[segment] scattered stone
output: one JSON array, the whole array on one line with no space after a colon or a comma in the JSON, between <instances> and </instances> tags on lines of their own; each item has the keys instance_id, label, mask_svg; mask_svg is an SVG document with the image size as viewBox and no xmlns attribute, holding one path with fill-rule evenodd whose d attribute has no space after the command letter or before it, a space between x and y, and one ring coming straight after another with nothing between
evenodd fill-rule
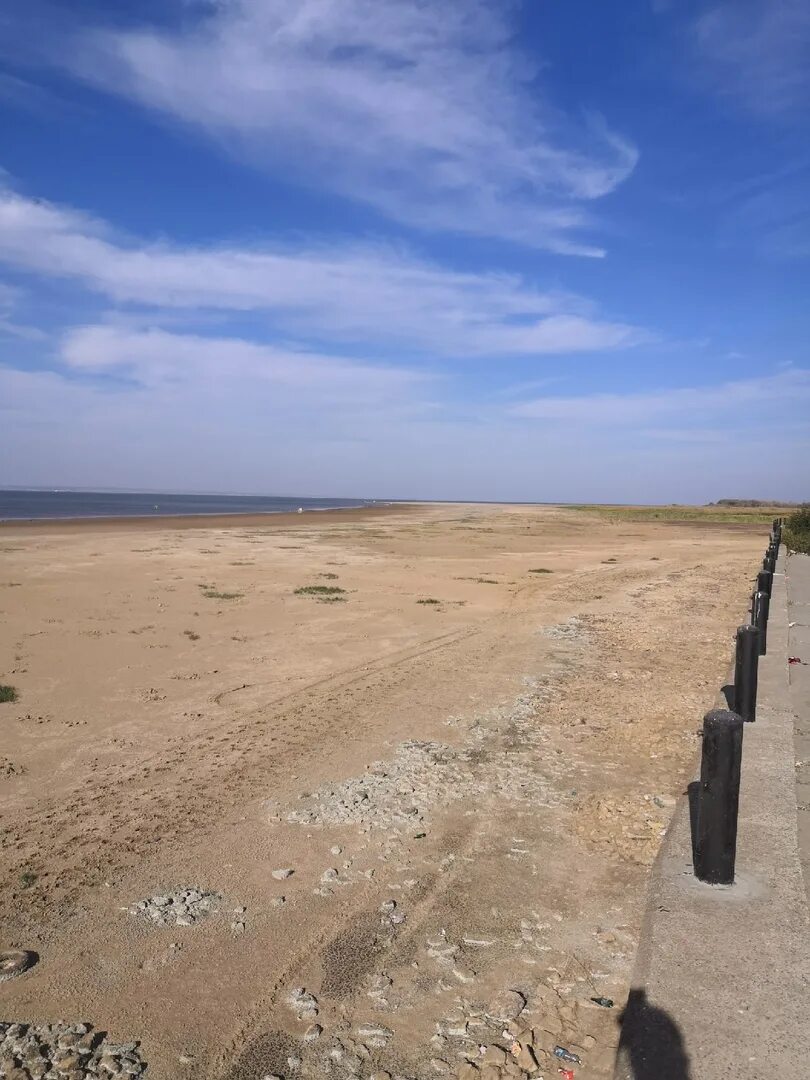
<instances>
[{"instance_id":1,"label":"scattered stone","mask_svg":"<svg viewBox=\"0 0 810 1080\"><path fill-rule=\"evenodd\" d=\"M361 1039L370 1047L376 1049L383 1049L394 1035L391 1029L381 1026L365 1024L361 1025L357 1028L357 1035Z\"/></svg>"},{"instance_id":2,"label":"scattered stone","mask_svg":"<svg viewBox=\"0 0 810 1080\"><path fill-rule=\"evenodd\" d=\"M335 845L330 848L330 853L336 856L341 854L343 849L339 845Z\"/></svg>"},{"instance_id":3,"label":"scattered stone","mask_svg":"<svg viewBox=\"0 0 810 1080\"><path fill-rule=\"evenodd\" d=\"M221 894L192 888L184 888L167 895L159 894L137 902L128 908L129 913L157 925L191 926L216 910L219 902L222 898Z\"/></svg>"},{"instance_id":4,"label":"scattered stone","mask_svg":"<svg viewBox=\"0 0 810 1080\"><path fill-rule=\"evenodd\" d=\"M306 1030L303 1037L305 1042L314 1042L318 1040L322 1034L323 1030L322 1026L318 1024L311 1024Z\"/></svg>"},{"instance_id":5,"label":"scattered stone","mask_svg":"<svg viewBox=\"0 0 810 1080\"><path fill-rule=\"evenodd\" d=\"M139 1043L113 1044L97 1033L93 1033L89 1024L73 1024L57 1023L37 1025L0 1023L0 1075L7 1080L73 1080L103 1076L105 1072L111 1077L139 1077L147 1068L140 1055Z\"/></svg>"},{"instance_id":6,"label":"scattered stone","mask_svg":"<svg viewBox=\"0 0 810 1080\"><path fill-rule=\"evenodd\" d=\"M516 1019L523 1011L526 1005L526 997L518 991L512 990L504 990L495 997L490 1004L488 1015L494 1019L505 1022Z\"/></svg>"},{"instance_id":7,"label":"scattered stone","mask_svg":"<svg viewBox=\"0 0 810 1080\"><path fill-rule=\"evenodd\" d=\"M283 906L286 902L286 898L283 896L279 896L271 899L271 906L278 907Z\"/></svg>"},{"instance_id":8,"label":"scattered stone","mask_svg":"<svg viewBox=\"0 0 810 1080\"><path fill-rule=\"evenodd\" d=\"M288 1000L292 1008L300 1020L314 1020L318 1015L319 1011L317 999L304 988L295 988L290 993Z\"/></svg>"},{"instance_id":9,"label":"scattered stone","mask_svg":"<svg viewBox=\"0 0 810 1080\"><path fill-rule=\"evenodd\" d=\"M321 881L325 883L338 880L339 872L336 868L330 868L325 870L321 876Z\"/></svg>"},{"instance_id":10,"label":"scattered stone","mask_svg":"<svg viewBox=\"0 0 810 1080\"><path fill-rule=\"evenodd\" d=\"M287 879L293 875L294 871L292 868L281 868L272 871L272 877L277 880L283 880Z\"/></svg>"}]
</instances>

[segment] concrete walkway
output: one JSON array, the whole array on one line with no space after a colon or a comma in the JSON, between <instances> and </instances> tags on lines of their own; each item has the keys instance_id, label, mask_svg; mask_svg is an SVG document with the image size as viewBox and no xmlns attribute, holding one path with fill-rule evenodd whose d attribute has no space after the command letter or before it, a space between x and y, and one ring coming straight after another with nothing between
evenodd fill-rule
<instances>
[{"instance_id":1,"label":"concrete walkway","mask_svg":"<svg viewBox=\"0 0 810 1080\"><path fill-rule=\"evenodd\" d=\"M782 552L774 580L768 636L768 655L760 660L757 720L745 729L735 885L728 887L706 886L693 876L688 804L684 796L655 867L630 1002L625 1012L616 1078L620 1080L804 1080L810 1076L810 925L797 833L797 770L794 746L794 708L802 711L797 730L810 730L810 667L786 665L788 653L810 659L810 638L805 623L810 622L810 560L790 559L791 627L789 641L785 556ZM810 802L810 766L797 769L803 781L801 804ZM808 841L807 812L803 810L803 840Z\"/></svg>"},{"instance_id":2,"label":"concrete walkway","mask_svg":"<svg viewBox=\"0 0 810 1080\"><path fill-rule=\"evenodd\" d=\"M789 558L787 576L789 628L788 633L788 650L790 656L798 657L802 662L789 667L790 700L795 717L795 745L797 788L799 853L804 875L806 891L810 897L810 555L796 555Z\"/></svg>"}]
</instances>

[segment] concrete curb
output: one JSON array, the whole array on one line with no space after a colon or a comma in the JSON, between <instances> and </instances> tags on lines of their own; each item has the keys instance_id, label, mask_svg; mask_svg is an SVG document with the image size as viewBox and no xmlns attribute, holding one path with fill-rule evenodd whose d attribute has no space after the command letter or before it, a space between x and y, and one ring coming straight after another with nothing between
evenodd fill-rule
<instances>
[{"instance_id":1,"label":"concrete curb","mask_svg":"<svg viewBox=\"0 0 810 1080\"><path fill-rule=\"evenodd\" d=\"M810 922L797 841L797 814L793 719L789 691L787 658L788 625L783 556L774 579L769 622L768 654L760 663L757 721L745 728L736 875L733 887L706 886L693 876L688 800L682 798L653 871L630 999L624 1014L615 1080L784 1080L807 1080L810 1070Z\"/></svg>"}]
</instances>

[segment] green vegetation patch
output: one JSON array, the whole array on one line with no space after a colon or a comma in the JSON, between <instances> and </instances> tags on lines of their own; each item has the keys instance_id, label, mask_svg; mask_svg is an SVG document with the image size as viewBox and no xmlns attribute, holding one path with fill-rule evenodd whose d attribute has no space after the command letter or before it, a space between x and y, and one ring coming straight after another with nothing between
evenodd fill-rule
<instances>
[{"instance_id":1,"label":"green vegetation patch","mask_svg":"<svg viewBox=\"0 0 810 1080\"><path fill-rule=\"evenodd\" d=\"M738 503L727 500L722 503L699 506L670 505L666 506L638 506L591 504L570 504L566 508L572 510L593 513L610 520L619 520L631 522L660 521L669 522L691 522L713 524L770 524L773 518L784 513L785 507L778 504L751 505L742 500Z\"/></svg>"},{"instance_id":2,"label":"green vegetation patch","mask_svg":"<svg viewBox=\"0 0 810 1080\"><path fill-rule=\"evenodd\" d=\"M430 597L416 600L417 604L428 605L438 605L442 602L438 599Z\"/></svg>"},{"instance_id":3,"label":"green vegetation patch","mask_svg":"<svg viewBox=\"0 0 810 1080\"><path fill-rule=\"evenodd\" d=\"M785 521L782 534L783 540L787 547L796 552L810 554L810 504L798 510Z\"/></svg>"},{"instance_id":4,"label":"green vegetation patch","mask_svg":"<svg viewBox=\"0 0 810 1080\"><path fill-rule=\"evenodd\" d=\"M331 586L317 584L299 587L294 590L294 595L310 595L318 597L335 596L346 592L346 590L338 586Z\"/></svg>"},{"instance_id":5,"label":"green vegetation patch","mask_svg":"<svg viewBox=\"0 0 810 1080\"><path fill-rule=\"evenodd\" d=\"M200 635L192 630L185 630L183 633L189 640L196 641L200 639Z\"/></svg>"},{"instance_id":6,"label":"green vegetation patch","mask_svg":"<svg viewBox=\"0 0 810 1080\"><path fill-rule=\"evenodd\" d=\"M219 591L213 586L206 584L200 584L200 588L203 596L210 599L227 600L233 600L241 598L244 594L240 592Z\"/></svg>"},{"instance_id":7,"label":"green vegetation patch","mask_svg":"<svg viewBox=\"0 0 810 1080\"><path fill-rule=\"evenodd\" d=\"M18 692L13 686L7 685L0 685L0 703L10 703L18 700Z\"/></svg>"},{"instance_id":8,"label":"green vegetation patch","mask_svg":"<svg viewBox=\"0 0 810 1080\"><path fill-rule=\"evenodd\" d=\"M532 568L527 572L535 574L549 574L553 572L553 571L547 568Z\"/></svg>"}]
</instances>

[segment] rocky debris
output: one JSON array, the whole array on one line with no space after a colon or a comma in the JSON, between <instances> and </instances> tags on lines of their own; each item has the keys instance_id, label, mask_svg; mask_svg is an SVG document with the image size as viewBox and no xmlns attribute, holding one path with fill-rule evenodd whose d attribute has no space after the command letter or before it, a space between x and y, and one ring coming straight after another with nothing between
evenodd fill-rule
<instances>
[{"instance_id":1,"label":"rocky debris","mask_svg":"<svg viewBox=\"0 0 810 1080\"><path fill-rule=\"evenodd\" d=\"M36 963L38 958L36 953L26 950L8 950L0 953L0 982L15 978L31 968Z\"/></svg>"},{"instance_id":2,"label":"rocky debris","mask_svg":"<svg viewBox=\"0 0 810 1080\"><path fill-rule=\"evenodd\" d=\"M656 857L674 804L661 806L663 799L633 796L612 796L592 794L580 802L576 808L575 830L585 846L643 866L651 866Z\"/></svg>"},{"instance_id":3,"label":"rocky debris","mask_svg":"<svg viewBox=\"0 0 810 1080\"><path fill-rule=\"evenodd\" d=\"M130 914L140 917L156 925L192 926L216 910L219 902L222 898L221 894L192 887L186 887L150 897L133 904L128 910Z\"/></svg>"},{"instance_id":4,"label":"rocky debris","mask_svg":"<svg viewBox=\"0 0 810 1080\"><path fill-rule=\"evenodd\" d=\"M282 896L278 896L273 898L272 898L270 902L273 907L279 907L283 906L286 902L286 897Z\"/></svg>"},{"instance_id":5,"label":"rocky debris","mask_svg":"<svg viewBox=\"0 0 810 1080\"><path fill-rule=\"evenodd\" d=\"M383 1008L389 1007L388 993L393 984L392 979L383 973L370 975L367 979L367 987L366 994L378 1007Z\"/></svg>"},{"instance_id":6,"label":"rocky debris","mask_svg":"<svg viewBox=\"0 0 810 1080\"><path fill-rule=\"evenodd\" d=\"M582 617L573 616L564 622L541 627L539 632L545 636L556 640L585 643L589 638L586 622Z\"/></svg>"},{"instance_id":7,"label":"rocky debris","mask_svg":"<svg viewBox=\"0 0 810 1080\"><path fill-rule=\"evenodd\" d=\"M357 1027L357 1036L367 1047L377 1049L385 1048L388 1042L393 1036L393 1031L387 1027L371 1024L362 1024Z\"/></svg>"},{"instance_id":8,"label":"rocky debris","mask_svg":"<svg viewBox=\"0 0 810 1080\"><path fill-rule=\"evenodd\" d=\"M319 789L302 800L304 805L288 811L285 820L302 825L352 825L402 831L421 827L431 809L462 800L493 796L505 802L547 806L559 802L551 781L561 770L563 764L542 754L546 733L534 721L543 696L536 691L520 695L510 707L493 711L486 719L471 722L464 745L460 749L435 741L408 740L398 745L392 761L371 763L364 775Z\"/></svg>"},{"instance_id":9,"label":"rocky debris","mask_svg":"<svg viewBox=\"0 0 810 1080\"><path fill-rule=\"evenodd\" d=\"M272 877L278 881L287 879L293 875L294 871L292 868L280 868L272 871Z\"/></svg>"},{"instance_id":10,"label":"rocky debris","mask_svg":"<svg viewBox=\"0 0 810 1080\"><path fill-rule=\"evenodd\" d=\"M116 1044L107 1040L105 1032L93 1032L91 1025L86 1023L67 1024L63 1023L36 1025L12 1023L0 1023L0 1076L6 1080L88 1080L93 1077L102 1080L131 1080L142 1075L147 1067L141 1056L138 1042Z\"/></svg>"},{"instance_id":11,"label":"rocky debris","mask_svg":"<svg viewBox=\"0 0 810 1080\"><path fill-rule=\"evenodd\" d=\"M295 988L289 993L288 1001L291 1007L296 1014L299 1020L315 1021L319 1013L319 1009L316 997L303 988Z\"/></svg>"},{"instance_id":12,"label":"rocky debris","mask_svg":"<svg viewBox=\"0 0 810 1080\"><path fill-rule=\"evenodd\" d=\"M517 1019L526 1007L527 999L519 990L502 990L489 1004L487 1014L494 1020L501 1022L506 1022Z\"/></svg>"}]
</instances>

